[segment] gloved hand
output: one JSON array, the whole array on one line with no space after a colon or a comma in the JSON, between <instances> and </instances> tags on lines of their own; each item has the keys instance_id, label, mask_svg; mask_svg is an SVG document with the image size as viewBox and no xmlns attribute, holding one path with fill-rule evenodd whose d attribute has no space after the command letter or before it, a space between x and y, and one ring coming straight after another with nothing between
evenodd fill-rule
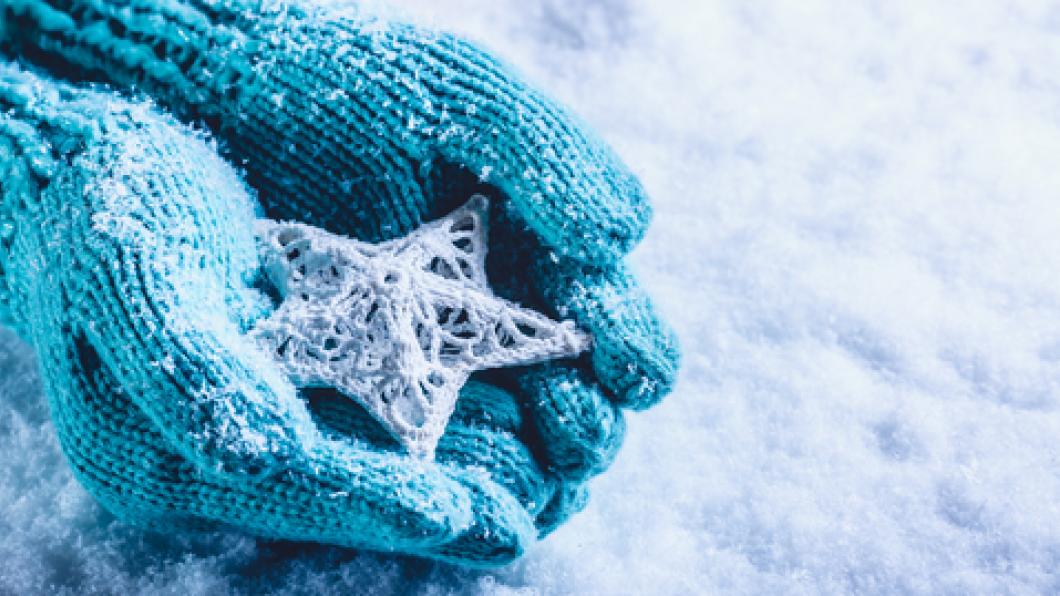
<instances>
[{"instance_id":1,"label":"gloved hand","mask_svg":"<svg viewBox=\"0 0 1060 596\"><path fill-rule=\"evenodd\" d=\"M352 11L295 4L242 3L233 1L0 0L0 30L5 48L73 79L100 79L141 90L185 119L204 122L224 141L228 156L245 168L270 217L297 220L372 241L398 236L460 204L485 182L501 197L492 224L490 277L507 296L561 318L573 318L596 340L591 355L581 361L540 365L517 373L490 375L488 380L514 391L518 407L500 389L478 386L491 397L465 419L515 432L546 473L541 491L516 490L541 531L548 531L584 503L583 480L605 468L614 456L624 428L620 409L649 407L671 389L677 366L677 344L621 261L644 232L650 211L639 183L611 151L568 113L520 80L510 69L466 41L409 26L378 22ZM348 432L358 415L345 401L316 395L317 422L322 428ZM530 459L522 466L484 466L501 482L532 477L537 467Z\"/></svg>"},{"instance_id":2,"label":"gloved hand","mask_svg":"<svg viewBox=\"0 0 1060 596\"><path fill-rule=\"evenodd\" d=\"M433 464L381 447L388 440L365 414L346 407L354 402L325 393L309 396L318 420L275 365L243 333L272 306L252 285L259 268L253 231L254 203L239 177L202 138L145 105L128 103L111 94L74 89L6 66L0 67L0 163L4 175L0 203L0 316L36 348L59 439L79 479L105 506L126 519L156 526L228 524L265 536L397 551L478 565L503 563L518 555L535 534L529 501L540 501L539 512L553 489L515 435L520 419L511 395L481 384L469 384Z\"/></svg>"}]
</instances>

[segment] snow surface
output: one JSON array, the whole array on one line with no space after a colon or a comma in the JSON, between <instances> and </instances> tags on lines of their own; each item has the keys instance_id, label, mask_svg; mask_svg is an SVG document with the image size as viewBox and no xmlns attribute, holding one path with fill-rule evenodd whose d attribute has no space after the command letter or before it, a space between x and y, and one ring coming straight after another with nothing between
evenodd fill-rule
<instances>
[{"instance_id":1,"label":"snow surface","mask_svg":"<svg viewBox=\"0 0 1060 596\"><path fill-rule=\"evenodd\" d=\"M678 391L654 411L630 416L627 443L612 471L594 481L591 507L517 564L495 573L472 572L411 560L320 548L264 545L238 535L150 536L114 522L74 482L60 456L27 348L6 335L0 347L0 587L3 593L58 587L173 593L364 591L546 593L1060 593L1060 139L1060 8L1041 2L716 2L641 0L406 0L399 5L415 16L481 39L572 106L603 133L639 172L657 200L656 225L632 260L681 334L687 357Z\"/></svg>"}]
</instances>

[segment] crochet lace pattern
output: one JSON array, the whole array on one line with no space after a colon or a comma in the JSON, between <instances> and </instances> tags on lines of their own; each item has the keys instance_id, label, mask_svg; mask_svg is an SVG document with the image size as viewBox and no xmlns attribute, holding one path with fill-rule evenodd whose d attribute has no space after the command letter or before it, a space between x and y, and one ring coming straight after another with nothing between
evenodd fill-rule
<instances>
[{"instance_id":1,"label":"crochet lace pattern","mask_svg":"<svg viewBox=\"0 0 1060 596\"><path fill-rule=\"evenodd\" d=\"M488 199L477 194L465 206L403 238L376 245L338 236L304 224L259 220L258 234L262 260L269 279L284 300L277 310L253 329L252 334L282 364L295 384L304 387L334 387L363 404L412 454L431 459L457 401L457 395L472 371L503 366L525 365L553 358L574 356L588 348L590 338L568 322L560 323L493 295L486 278Z\"/></svg>"}]
</instances>

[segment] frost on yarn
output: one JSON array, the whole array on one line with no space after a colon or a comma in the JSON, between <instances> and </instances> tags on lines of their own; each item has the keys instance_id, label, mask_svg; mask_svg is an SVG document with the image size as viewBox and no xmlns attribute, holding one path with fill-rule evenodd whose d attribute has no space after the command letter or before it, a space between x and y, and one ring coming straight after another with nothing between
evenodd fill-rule
<instances>
[{"instance_id":1,"label":"frost on yarn","mask_svg":"<svg viewBox=\"0 0 1060 596\"><path fill-rule=\"evenodd\" d=\"M252 334L283 366L296 385L307 387L330 386L361 402L412 454L430 458L454 409L459 389L474 370L534 363L545 359L574 356L586 349L590 338L568 322L561 323L495 296L488 286L485 270L488 200L477 195L461 208L405 237L381 244L370 244L338 236L308 225L260 220L257 233L266 273L283 300L276 311L252 330Z\"/></svg>"}]
</instances>

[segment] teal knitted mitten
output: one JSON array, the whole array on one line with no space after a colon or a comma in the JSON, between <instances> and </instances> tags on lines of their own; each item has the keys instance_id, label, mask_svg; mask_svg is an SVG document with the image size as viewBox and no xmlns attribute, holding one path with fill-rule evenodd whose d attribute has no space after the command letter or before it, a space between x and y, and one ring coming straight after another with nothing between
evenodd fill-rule
<instances>
[{"instance_id":1,"label":"teal knitted mitten","mask_svg":"<svg viewBox=\"0 0 1060 596\"><path fill-rule=\"evenodd\" d=\"M0 257L0 318L14 326L37 351L59 439L79 479L106 507L126 519L157 527L230 525L264 536L403 552L473 565L495 565L515 558L536 535L532 517L544 510L555 489L517 436L523 423L513 397L500 389L469 382L439 448L436 464L402 455L379 424L347 398L323 390L301 397L244 333L273 306L251 283L260 274L252 227L255 205L239 178L204 139L151 109L104 93L75 89L2 65L0 77L0 166L3 170Z\"/></svg>"},{"instance_id":2,"label":"teal knitted mitten","mask_svg":"<svg viewBox=\"0 0 1060 596\"><path fill-rule=\"evenodd\" d=\"M526 480L538 466L548 478L539 492L516 490L544 534L585 504L584 480L608 467L619 445L624 428L622 408L647 408L671 390L678 364L677 343L623 263L623 257L643 234L651 214L640 184L609 148L567 112L521 80L511 69L467 41L401 24L379 22L350 9L325 8L299 3L223 0L0 0L0 45L69 79L105 81L141 90L185 120L205 123L223 142L228 156L243 167L270 217L297 220L374 242L400 235L460 204L478 190L502 199L493 201L490 277L500 293L558 318L572 318L595 337L592 353L579 361L545 364L484 379L514 394L518 419L500 416L530 449L534 457L503 477ZM357 417L342 401L316 396L334 416L317 422L326 428ZM493 398L478 401L489 413L502 406Z\"/></svg>"}]
</instances>

